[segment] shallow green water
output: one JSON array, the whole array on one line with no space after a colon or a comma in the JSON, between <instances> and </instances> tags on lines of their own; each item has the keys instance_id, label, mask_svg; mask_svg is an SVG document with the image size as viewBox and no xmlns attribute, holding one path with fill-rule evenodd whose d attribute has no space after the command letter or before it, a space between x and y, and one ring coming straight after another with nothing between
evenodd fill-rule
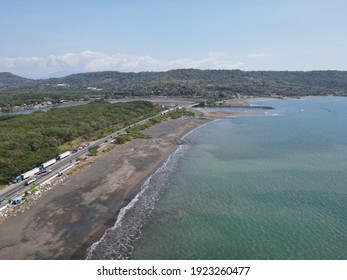
<instances>
[{"instance_id":1,"label":"shallow green water","mask_svg":"<svg viewBox=\"0 0 347 280\"><path fill-rule=\"evenodd\" d=\"M347 98L326 97L300 100L278 100L262 102L260 104L274 106L277 110L267 111L263 116L226 119L211 123L195 131L186 138L192 145L178 161L178 165L170 179L167 187L161 195L149 220L142 230L141 238L137 242L133 252L133 259L347 259Z\"/></svg>"}]
</instances>

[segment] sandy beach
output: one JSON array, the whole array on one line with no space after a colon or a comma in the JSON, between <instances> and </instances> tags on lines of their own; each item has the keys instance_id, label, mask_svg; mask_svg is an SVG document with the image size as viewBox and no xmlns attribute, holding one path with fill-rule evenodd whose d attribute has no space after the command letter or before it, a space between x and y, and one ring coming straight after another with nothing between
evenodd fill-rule
<instances>
[{"instance_id":1,"label":"sandy beach","mask_svg":"<svg viewBox=\"0 0 347 280\"><path fill-rule=\"evenodd\" d=\"M137 139L122 145L117 145L111 150L91 160L93 163L81 170L67 177L49 191L39 200L24 211L0 224L0 259L84 259L87 248L101 237L107 228L112 227L121 208L128 204L137 193L145 179L149 177L174 150L177 146L177 140L190 131L214 119L243 113L229 112L219 112L209 109L194 109L197 116L165 121L144 131L145 134L151 135L152 139Z\"/></svg>"}]
</instances>

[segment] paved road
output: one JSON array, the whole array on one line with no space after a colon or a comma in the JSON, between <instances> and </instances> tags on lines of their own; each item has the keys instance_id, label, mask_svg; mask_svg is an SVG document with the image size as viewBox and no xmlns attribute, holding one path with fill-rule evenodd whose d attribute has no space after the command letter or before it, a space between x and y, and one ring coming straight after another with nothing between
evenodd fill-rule
<instances>
[{"instance_id":1,"label":"paved road","mask_svg":"<svg viewBox=\"0 0 347 280\"><path fill-rule=\"evenodd\" d=\"M150 117L113 133L103 138L97 140L90 143L90 146L84 148L76 152L71 154L67 157L58 161L52 165L47 168L53 171L49 174L44 176L35 176L36 178L35 184L39 184L57 175L57 173L71 165L75 162L77 158L81 158L89 153L88 151L90 147L98 145L101 147L103 147L109 144L111 139L121 134L126 134L125 129L132 126L142 124L147 121ZM31 188L31 185L27 186L26 183L29 179L27 179L17 184L13 184L1 190L0 191L0 197L13 198L12 199L22 193ZM170 111L174 109L169 109L163 111L156 115L157 116L161 115ZM184 106L187 108L191 108L199 103L194 103Z\"/></svg>"},{"instance_id":2,"label":"paved road","mask_svg":"<svg viewBox=\"0 0 347 280\"><path fill-rule=\"evenodd\" d=\"M71 154L65 158L58 160L56 163L46 168L52 170L52 172L44 176L35 176L36 179L35 184L39 184L47 180L52 177L57 175L57 173L75 162L77 158L81 158L89 153L89 148L93 146L100 145L98 146L102 147L110 143L108 140L120 134L124 134L126 129L122 129L111 134L106 137L102 138L90 143L90 146L84 148L76 152ZM27 186L26 183L29 179L29 178L19 183L13 184L1 190L0 191L0 197L13 198L21 193L22 193L31 188L31 185Z\"/></svg>"}]
</instances>

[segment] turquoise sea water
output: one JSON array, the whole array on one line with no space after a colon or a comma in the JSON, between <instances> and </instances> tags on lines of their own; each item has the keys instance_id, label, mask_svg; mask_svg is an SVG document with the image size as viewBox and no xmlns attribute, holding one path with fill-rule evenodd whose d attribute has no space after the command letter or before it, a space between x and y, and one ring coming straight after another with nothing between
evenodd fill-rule
<instances>
[{"instance_id":1,"label":"turquoise sea water","mask_svg":"<svg viewBox=\"0 0 347 280\"><path fill-rule=\"evenodd\" d=\"M189 144L180 146L156 172L144 184L141 191L120 213L114 226L108 230L101 239L89 248L86 257L90 259L293 259L347 259L347 98L325 97L294 100L276 100L257 102L256 105L269 105L277 109L262 111L262 115L224 119L212 122L194 131L185 137Z\"/></svg>"},{"instance_id":2,"label":"turquoise sea water","mask_svg":"<svg viewBox=\"0 0 347 280\"><path fill-rule=\"evenodd\" d=\"M257 102L257 104L275 106L276 110L266 111L263 116L241 117L220 120L210 123L188 135L186 139L191 143L176 160L175 165L165 172L171 172L166 181L160 181L164 186L150 215L146 220L137 238L132 254L132 259L347 259L347 98L326 97L295 100L276 100Z\"/></svg>"}]
</instances>

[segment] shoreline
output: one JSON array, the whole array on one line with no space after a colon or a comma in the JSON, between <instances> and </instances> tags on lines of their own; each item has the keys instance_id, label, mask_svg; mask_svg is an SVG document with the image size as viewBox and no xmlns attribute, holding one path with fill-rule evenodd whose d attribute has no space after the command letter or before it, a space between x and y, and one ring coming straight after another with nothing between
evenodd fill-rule
<instances>
[{"instance_id":1,"label":"shoreline","mask_svg":"<svg viewBox=\"0 0 347 280\"><path fill-rule=\"evenodd\" d=\"M86 260L87 249L91 247L95 243L99 241L105 234L106 230L113 227L117 221L121 210L127 206L141 191L142 187L148 178L152 176L177 148L176 148L161 161L160 161L155 169L148 177L144 177L133 187L129 193L125 198L113 217L112 217L104 223L96 233L91 236L72 254L70 258L72 260Z\"/></svg>"},{"instance_id":2,"label":"shoreline","mask_svg":"<svg viewBox=\"0 0 347 280\"><path fill-rule=\"evenodd\" d=\"M103 236L106 230L114 225L121 209L129 203L139 192L143 184L163 163L177 149L177 140L201 126L216 119L231 116L246 115L241 112L220 112L208 110L193 109L197 117L184 117L178 119L166 121L146 129L144 133L151 135L152 139L135 139L123 145L118 145L113 149L97 157L91 165L71 175L48 192L43 197L21 213L3 222L0 226L0 233L3 238L0 241L0 259L86 259L86 250Z\"/></svg>"}]
</instances>

